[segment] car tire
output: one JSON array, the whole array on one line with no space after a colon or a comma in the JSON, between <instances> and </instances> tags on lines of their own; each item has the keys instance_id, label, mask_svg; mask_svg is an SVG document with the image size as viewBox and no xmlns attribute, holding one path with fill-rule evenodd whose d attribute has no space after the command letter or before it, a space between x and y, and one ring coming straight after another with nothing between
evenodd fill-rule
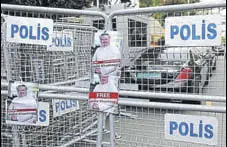
<instances>
[{"instance_id":1,"label":"car tire","mask_svg":"<svg viewBox=\"0 0 227 147\"><path fill-rule=\"evenodd\" d=\"M187 87L186 91L187 90L186 92L191 93L193 93L194 86L193 85L193 81L188 81Z\"/></svg>"},{"instance_id":2,"label":"car tire","mask_svg":"<svg viewBox=\"0 0 227 147\"><path fill-rule=\"evenodd\" d=\"M189 87L188 89L188 93L193 93L193 87Z\"/></svg>"},{"instance_id":3,"label":"car tire","mask_svg":"<svg viewBox=\"0 0 227 147\"><path fill-rule=\"evenodd\" d=\"M187 86L187 90L186 88L185 92L193 94L199 94L199 87L200 81L189 81L188 85Z\"/></svg>"},{"instance_id":4,"label":"car tire","mask_svg":"<svg viewBox=\"0 0 227 147\"><path fill-rule=\"evenodd\" d=\"M204 82L205 85L204 86L208 85L209 83L209 79L211 72L208 68L208 71L205 83Z\"/></svg>"},{"instance_id":5,"label":"car tire","mask_svg":"<svg viewBox=\"0 0 227 147\"><path fill-rule=\"evenodd\" d=\"M200 76L198 77L197 77L193 83L193 87L191 88L193 88L193 92L191 93L198 94L200 93L200 86L201 80L201 76Z\"/></svg>"},{"instance_id":6,"label":"car tire","mask_svg":"<svg viewBox=\"0 0 227 147\"><path fill-rule=\"evenodd\" d=\"M208 74L209 76L208 77L208 81L210 76L211 78L212 74L212 67L209 67Z\"/></svg>"}]
</instances>

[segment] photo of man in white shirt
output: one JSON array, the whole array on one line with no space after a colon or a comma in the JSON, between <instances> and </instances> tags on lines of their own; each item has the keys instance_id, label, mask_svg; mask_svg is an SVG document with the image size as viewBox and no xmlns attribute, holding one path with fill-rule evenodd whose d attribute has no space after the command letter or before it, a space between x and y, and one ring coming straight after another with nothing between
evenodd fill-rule
<instances>
[{"instance_id":1,"label":"photo of man in white shirt","mask_svg":"<svg viewBox=\"0 0 227 147\"><path fill-rule=\"evenodd\" d=\"M105 112L113 112L116 108L118 100L118 81L120 73L120 64L121 56L120 49L112 42L111 41L111 36L110 35L106 30L99 35L100 43L100 47L97 48L92 59L92 74L93 74L92 78L91 83L95 83L95 87L89 90L94 95L89 95L90 104L90 108L91 108L98 111ZM112 36L115 37L117 36Z\"/></svg>"},{"instance_id":2,"label":"photo of man in white shirt","mask_svg":"<svg viewBox=\"0 0 227 147\"><path fill-rule=\"evenodd\" d=\"M92 59L93 64L97 64L95 67L95 73L98 74L105 75L109 75L109 80L113 82L116 82L117 75L119 68L119 66L113 65L112 67L111 65L107 66L102 66L98 67L98 63L99 64L103 63L101 64L119 63L121 58L121 54L119 50L120 49L112 45L111 44L111 36L106 32L105 32L100 35L100 40L101 46L96 50L94 55Z\"/></svg>"},{"instance_id":3,"label":"photo of man in white shirt","mask_svg":"<svg viewBox=\"0 0 227 147\"><path fill-rule=\"evenodd\" d=\"M100 76L100 81L101 83L96 85L93 91L94 92L105 92L118 93L118 90L115 84L111 82L109 82L108 77L109 76ZM91 103L92 107L92 109L93 109L104 112L110 112L114 111L114 106L116 102L116 99L112 99L112 103L111 100L111 99L107 97L107 98L105 102L105 98L102 98L102 100L94 102Z\"/></svg>"},{"instance_id":4,"label":"photo of man in white shirt","mask_svg":"<svg viewBox=\"0 0 227 147\"><path fill-rule=\"evenodd\" d=\"M106 32L105 32L100 35L100 45L102 45L98 48L97 48L93 57L93 61L101 61L117 59L121 59L121 55L119 49L113 45L111 45L111 36Z\"/></svg>"},{"instance_id":5,"label":"photo of man in white shirt","mask_svg":"<svg viewBox=\"0 0 227 147\"><path fill-rule=\"evenodd\" d=\"M25 122L25 124L33 123L34 124L38 121L37 116L38 106L36 98L34 98L32 93L28 94L28 88L26 85L22 84L16 86L17 95L13 94L13 98L11 101L11 102L8 107L8 120L18 122ZM31 88L30 86L29 88Z\"/></svg>"}]
</instances>

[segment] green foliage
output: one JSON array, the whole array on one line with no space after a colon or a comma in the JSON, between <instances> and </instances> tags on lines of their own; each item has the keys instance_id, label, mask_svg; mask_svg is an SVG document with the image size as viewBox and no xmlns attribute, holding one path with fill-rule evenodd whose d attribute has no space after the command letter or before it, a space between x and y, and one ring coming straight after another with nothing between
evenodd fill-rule
<instances>
[{"instance_id":1,"label":"green foliage","mask_svg":"<svg viewBox=\"0 0 227 147\"><path fill-rule=\"evenodd\" d=\"M188 2L188 0L140 0L140 7L150 7L157 6L170 5L183 4L187 4ZM200 2L200 0L189 0L189 4L190 3Z\"/></svg>"},{"instance_id":2,"label":"green foliage","mask_svg":"<svg viewBox=\"0 0 227 147\"><path fill-rule=\"evenodd\" d=\"M61 8L78 9L82 9L84 7L89 7L92 1L93 0L2 0L1 3L11 4L20 5L34 6L51 7Z\"/></svg>"},{"instance_id":3,"label":"green foliage","mask_svg":"<svg viewBox=\"0 0 227 147\"><path fill-rule=\"evenodd\" d=\"M226 44L226 37L224 36L222 36L221 41L222 44Z\"/></svg>"}]
</instances>

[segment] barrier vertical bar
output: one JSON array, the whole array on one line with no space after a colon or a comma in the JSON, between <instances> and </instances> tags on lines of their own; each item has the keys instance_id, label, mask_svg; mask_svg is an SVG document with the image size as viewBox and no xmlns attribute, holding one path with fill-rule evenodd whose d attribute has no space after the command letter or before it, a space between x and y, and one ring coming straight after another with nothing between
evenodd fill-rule
<instances>
[{"instance_id":1,"label":"barrier vertical bar","mask_svg":"<svg viewBox=\"0 0 227 147\"><path fill-rule=\"evenodd\" d=\"M12 78L11 73L12 73L10 68L9 57L9 53L6 47L6 33L7 32L2 32L4 36L3 37L5 38L2 39L3 47L3 51L5 63L5 67L3 68L6 68L6 76L7 80L11 80L11 76ZM0 29L3 29L3 31L7 30L6 29L6 23L3 23L2 27L4 27ZM0 16L4 18L2 19L5 19L5 16L3 15Z\"/></svg>"},{"instance_id":2,"label":"barrier vertical bar","mask_svg":"<svg viewBox=\"0 0 227 147\"><path fill-rule=\"evenodd\" d=\"M19 134L17 126L13 126L12 128L13 136L13 147L20 147L20 141Z\"/></svg>"},{"instance_id":3,"label":"barrier vertical bar","mask_svg":"<svg viewBox=\"0 0 227 147\"><path fill-rule=\"evenodd\" d=\"M99 112L98 121L98 130L97 134L96 147L101 147L102 145L102 141L103 127L103 113L101 112Z\"/></svg>"},{"instance_id":4,"label":"barrier vertical bar","mask_svg":"<svg viewBox=\"0 0 227 147\"><path fill-rule=\"evenodd\" d=\"M111 147L115 147L115 138L114 123L114 116L111 112L109 115L109 120L110 134L110 145ZM111 18L110 20L108 15L105 19L105 30L111 31L112 29L112 24L111 26L112 22L112 20Z\"/></svg>"},{"instance_id":5,"label":"barrier vertical bar","mask_svg":"<svg viewBox=\"0 0 227 147\"><path fill-rule=\"evenodd\" d=\"M18 127L15 125L13 125L12 128L12 133L13 143L13 147L20 147L20 141ZM8 96L12 95L11 94L11 82L12 84L11 80L9 83L8 92Z\"/></svg>"},{"instance_id":6,"label":"barrier vertical bar","mask_svg":"<svg viewBox=\"0 0 227 147\"><path fill-rule=\"evenodd\" d=\"M115 137L114 124L114 115L112 114L111 113L109 117L110 129L110 141L111 147L115 147Z\"/></svg>"}]
</instances>

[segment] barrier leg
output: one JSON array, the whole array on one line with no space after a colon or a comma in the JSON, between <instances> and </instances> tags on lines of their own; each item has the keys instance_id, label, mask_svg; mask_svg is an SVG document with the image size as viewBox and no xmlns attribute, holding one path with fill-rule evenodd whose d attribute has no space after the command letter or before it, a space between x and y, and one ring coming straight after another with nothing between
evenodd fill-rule
<instances>
[{"instance_id":1,"label":"barrier leg","mask_svg":"<svg viewBox=\"0 0 227 147\"><path fill-rule=\"evenodd\" d=\"M102 141L103 127L103 116L104 116L102 112L99 112L98 123L98 130L97 134L96 147L101 147L102 145Z\"/></svg>"},{"instance_id":2,"label":"barrier leg","mask_svg":"<svg viewBox=\"0 0 227 147\"><path fill-rule=\"evenodd\" d=\"M20 147L20 139L18 130L17 126L13 126L12 128L13 138L13 147Z\"/></svg>"},{"instance_id":3,"label":"barrier leg","mask_svg":"<svg viewBox=\"0 0 227 147\"><path fill-rule=\"evenodd\" d=\"M110 131L110 141L111 147L115 147L115 138L114 125L114 115L112 114L111 113L109 117Z\"/></svg>"}]
</instances>

